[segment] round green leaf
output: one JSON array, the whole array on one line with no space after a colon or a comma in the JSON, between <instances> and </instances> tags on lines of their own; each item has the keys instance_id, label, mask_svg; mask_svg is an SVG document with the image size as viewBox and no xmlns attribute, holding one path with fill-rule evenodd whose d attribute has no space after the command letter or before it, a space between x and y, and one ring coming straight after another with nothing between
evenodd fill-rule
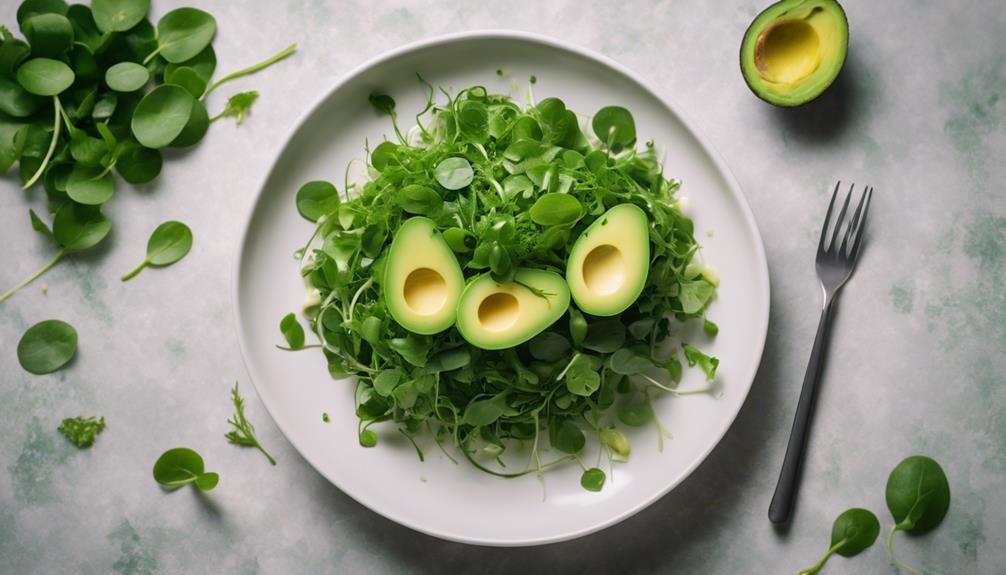
<instances>
[{"instance_id":1,"label":"round green leaf","mask_svg":"<svg viewBox=\"0 0 1006 575\"><path fill-rule=\"evenodd\" d=\"M149 73L146 67L136 63L130 62L121 62L114 65L107 70L105 76L105 81L109 88L118 92L132 92L143 88L149 80Z\"/></svg>"},{"instance_id":2,"label":"round green leaf","mask_svg":"<svg viewBox=\"0 0 1006 575\"><path fill-rule=\"evenodd\" d=\"M122 178L132 184L142 184L154 180L160 173L162 166L162 157L159 151L128 142L120 154L114 168Z\"/></svg>"},{"instance_id":3,"label":"round green leaf","mask_svg":"<svg viewBox=\"0 0 1006 575\"><path fill-rule=\"evenodd\" d=\"M102 32L122 32L130 30L145 17L149 9L150 0L92 0L91 5L95 22Z\"/></svg>"},{"instance_id":4,"label":"round green leaf","mask_svg":"<svg viewBox=\"0 0 1006 575\"><path fill-rule=\"evenodd\" d=\"M110 173L104 173L104 168L97 166L88 166L81 164L76 164L73 169L66 184L66 194L77 203L88 205L101 205L110 199L114 192L114 182Z\"/></svg>"},{"instance_id":5,"label":"round green leaf","mask_svg":"<svg viewBox=\"0 0 1006 575\"><path fill-rule=\"evenodd\" d=\"M21 85L4 76L0 75L0 111L13 117L22 118L32 115L40 106L46 100L43 100L25 90Z\"/></svg>"},{"instance_id":6,"label":"round green leaf","mask_svg":"<svg viewBox=\"0 0 1006 575\"><path fill-rule=\"evenodd\" d=\"M16 14L16 19L19 26L24 26L25 22L32 17L37 15L51 13L62 15L67 14L68 6L63 0L24 0L20 5Z\"/></svg>"},{"instance_id":7,"label":"round green leaf","mask_svg":"<svg viewBox=\"0 0 1006 575\"><path fill-rule=\"evenodd\" d=\"M570 194L560 193L547 193L538 198L538 199L528 212L533 222L543 226L552 226L573 224L581 218L584 212L583 208L579 200Z\"/></svg>"},{"instance_id":8,"label":"round green leaf","mask_svg":"<svg viewBox=\"0 0 1006 575\"><path fill-rule=\"evenodd\" d=\"M74 30L70 22L65 16L54 13L46 13L33 16L22 25L22 29L29 44L33 55L39 57L58 58L68 50L74 39Z\"/></svg>"},{"instance_id":9,"label":"round green leaf","mask_svg":"<svg viewBox=\"0 0 1006 575\"><path fill-rule=\"evenodd\" d=\"M68 251L79 251L91 248L106 237L111 228L111 221L101 213L99 207L84 205L73 202L68 202L59 208L53 219L53 234L56 241L62 248Z\"/></svg>"},{"instance_id":10,"label":"round green leaf","mask_svg":"<svg viewBox=\"0 0 1006 575\"><path fill-rule=\"evenodd\" d=\"M201 456L193 450L186 448L174 448L163 453L153 465L153 477L160 484L171 487L181 486L195 481L197 477L204 474L204 462Z\"/></svg>"},{"instance_id":11,"label":"round green leaf","mask_svg":"<svg viewBox=\"0 0 1006 575\"><path fill-rule=\"evenodd\" d=\"M437 210L443 203L441 196L434 190L428 187L417 184L412 184L400 189L398 197L403 210L415 214L429 214Z\"/></svg>"},{"instance_id":12,"label":"round green leaf","mask_svg":"<svg viewBox=\"0 0 1006 575\"><path fill-rule=\"evenodd\" d=\"M620 405L617 412L618 419L623 423L630 426L639 427L645 425L651 420L652 414L652 410L649 404L643 401L631 402Z\"/></svg>"},{"instance_id":13,"label":"round green leaf","mask_svg":"<svg viewBox=\"0 0 1006 575\"><path fill-rule=\"evenodd\" d=\"M581 477L581 486L588 491L597 492L602 490L606 477L604 471L595 467L584 471Z\"/></svg>"},{"instance_id":14,"label":"round green leaf","mask_svg":"<svg viewBox=\"0 0 1006 575\"><path fill-rule=\"evenodd\" d=\"M67 9L66 16L73 28L74 37L74 41L86 45L93 53L101 45L102 39L102 34L98 29L93 17L92 11L89 7L82 4L74 4Z\"/></svg>"},{"instance_id":15,"label":"round green leaf","mask_svg":"<svg viewBox=\"0 0 1006 575\"><path fill-rule=\"evenodd\" d=\"M627 109L619 106L608 106L599 110L592 120L592 128L596 136L607 145L616 151L622 147L627 147L633 145L636 139L636 131L633 117Z\"/></svg>"},{"instance_id":16,"label":"round green leaf","mask_svg":"<svg viewBox=\"0 0 1006 575\"><path fill-rule=\"evenodd\" d=\"M132 118L131 129L137 140L146 147L156 149L170 145L185 129L196 101L185 89L174 85L162 85L147 93L135 108Z\"/></svg>"},{"instance_id":17,"label":"round green leaf","mask_svg":"<svg viewBox=\"0 0 1006 575\"><path fill-rule=\"evenodd\" d=\"M198 54L192 58L181 63L167 63L164 68L164 79L165 83L170 83L173 75L176 70L182 67L187 67L193 69L204 82L208 84L216 68L217 61L212 44L209 44Z\"/></svg>"},{"instance_id":18,"label":"round green leaf","mask_svg":"<svg viewBox=\"0 0 1006 575\"><path fill-rule=\"evenodd\" d=\"M30 54L30 46L25 42L15 38L8 38L0 41L0 76L9 76L13 77L15 71L20 62Z\"/></svg>"},{"instance_id":19,"label":"round green leaf","mask_svg":"<svg viewBox=\"0 0 1006 575\"><path fill-rule=\"evenodd\" d=\"M919 533L927 531L937 526L945 516L950 506L950 490L947 478L941 466L935 461L928 457L916 455L904 459L891 472L886 487L886 502L899 530Z\"/></svg>"},{"instance_id":20,"label":"round green leaf","mask_svg":"<svg viewBox=\"0 0 1006 575\"><path fill-rule=\"evenodd\" d=\"M397 145L389 141L385 141L378 145L373 151L370 159L371 163L376 170L382 171L395 156L397 149Z\"/></svg>"},{"instance_id":21,"label":"round green leaf","mask_svg":"<svg viewBox=\"0 0 1006 575\"><path fill-rule=\"evenodd\" d=\"M38 375L54 372L62 367L71 360L75 353L77 345L77 333L72 326L62 321L53 319L40 322L30 327L21 338L17 347L17 354L19 362L26 371Z\"/></svg>"},{"instance_id":22,"label":"round green leaf","mask_svg":"<svg viewBox=\"0 0 1006 575\"><path fill-rule=\"evenodd\" d=\"M17 72L18 83L27 91L38 96L56 96L68 88L73 84L75 76L71 68L61 61L44 58L34 58L21 65Z\"/></svg>"},{"instance_id":23,"label":"round green leaf","mask_svg":"<svg viewBox=\"0 0 1006 575\"><path fill-rule=\"evenodd\" d=\"M71 138L70 149L71 155L75 161L84 166L94 167L100 165L101 161L108 152L108 148L103 140L89 136L82 130L76 130Z\"/></svg>"},{"instance_id":24,"label":"round green leaf","mask_svg":"<svg viewBox=\"0 0 1006 575\"><path fill-rule=\"evenodd\" d=\"M472 182L474 174L472 167L467 159L460 157L452 157L444 160L435 168L435 176L439 184L446 189L451 190L457 190L466 187Z\"/></svg>"},{"instance_id":25,"label":"round green leaf","mask_svg":"<svg viewBox=\"0 0 1006 575\"><path fill-rule=\"evenodd\" d=\"M198 9L185 7L173 10L161 18L157 25L159 53L165 60L171 63L181 63L196 56L209 45L216 31L216 22L212 15Z\"/></svg>"},{"instance_id":26,"label":"round green leaf","mask_svg":"<svg viewBox=\"0 0 1006 575\"><path fill-rule=\"evenodd\" d=\"M193 98L190 116L182 132L169 144L173 147L187 147L197 144L205 135L209 126L209 117L205 107L202 103Z\"/></svg>"},{"instance_id":27,"label":"round green leaf","mask_svg":"<svg viewBox=\"0 0 1006 575\"><path fill-rule=\"evenodd\" d=\"M312 181L303 185L296 194L296 204L299 214L309 221L316 222L321 216L334 213L338 208L340 201L336 187L331 183L324 181Z\"/></svg>"},{"instance_id":28,"label":"round green leaf","mask_svg":"<svg viewBox=\"0 0 1006 575\"><path fill-rule=\"evenodd\" d=\"M114 113L117 106L118 99L114 93L106 93L98 97L94 105L91 115L94 120L104 120L110 118Z\"/></svg>"},{"instance_id":29,"label":"round green leaf","mask_svg":"<svg viewBox=\"0 0 1006 575\"><path fill-rule=\"evenodd\" d=\"M837 553L846 557L850 557L859 553L874 544L880 532L880 522L874 513L868 510L860 508L852 508L845 511L837 517L833 525L831 545L835 546L844 540L846 542L836 549Z\"/></svg>"},{"instance_id":30,"label":"round green leaf","mask_svg":"<svg viewBox=\"0 0 1006 575\"><path fill-rule=\"evenodd\" d=\"M150 264L157 266L166 266L176 262L184 257L191 249L193 238L191 231L185 224L177 221L168 221L159 225L154 231L147 244L147 259Z\"/></svg>"},{"instance_id":31,"label":"round green leaf","mask_svg":"<svg viewBox=\"0 0 1006 575\"><path fill-rule=\"evenodd\" d=\"M202 96L206 89L207 83L196 70L187 66L182 66L175 69L169 78L165 75L165 83L177 85L183 87L194 97L198 99Z\"/></svg>"}]
</instances>

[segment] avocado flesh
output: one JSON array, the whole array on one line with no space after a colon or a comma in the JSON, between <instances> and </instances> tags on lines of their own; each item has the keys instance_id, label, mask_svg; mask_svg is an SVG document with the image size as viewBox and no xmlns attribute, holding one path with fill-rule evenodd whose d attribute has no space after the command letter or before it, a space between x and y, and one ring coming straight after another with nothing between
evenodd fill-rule
<instances>
[{"instance_id":1,"label":"avocado flesh","mask_svg":"<svg viewBox=\"0 0 1006 575\"><path fill-rule=\"evenodd\" d=\"M495 282L488 273L479 276L468 285L461 296L457 312L457 329L468 342L477 347L489 350L505 349L516 346L534 337L559 319L568 309L570 298L566 283L559 274L543 270L522 268L517 271L513 282L502 284ZM528 288L539 290L538 294Z\"/></svg>"},{"instance_id":2,"label":"avocado flesh","mask_svg":"<svg viewBox=\"0 0 1006 575\"><path fill-rule=\"evenodd\" d=\"M386 305L393 318L405 329L418 334L435 334L451 326L455 322L457 302L464 288L464 278L456 258L432 220L420 217L412 217L403 223L393 239L389 252L382 284Z\"/></svg>"},{"instance_id":3,"label":"avocado flesh","mask_svg":"<svg viewBox=\"0 0 1006 575\"><path fill-rule=\"evenodd\" d=\"M612 316L621 312L634 303L645 286L650 264L649 224L646 214L638 207L632 204L620 204L608 210L583 231L571 250L567 260L566 278L572 297L580 309L589 314L599 316Z\"/></svg>"},{"instance_id":4,"label":"avocado flesh","mask_svg":"<svg viewBox=\"0 0 1006 575\"><path fill-rule=\"evenodd\" d=\"M781 0L758 15L746 31L740 53L741 67L746 83L757 96L770 103L781 106L798 106L816 98L835 80L845 60L848 44L848 22L844 11L836 0Z\"/></svg>"}]
</instances>

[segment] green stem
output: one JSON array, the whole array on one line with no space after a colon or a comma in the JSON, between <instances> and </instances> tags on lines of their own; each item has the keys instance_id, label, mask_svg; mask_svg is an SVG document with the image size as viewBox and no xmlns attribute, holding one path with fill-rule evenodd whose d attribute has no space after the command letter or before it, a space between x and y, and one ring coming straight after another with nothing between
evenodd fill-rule
<instances>
[{"instance_id":1,"label":"green stem","mask_svg":"<svg viewBox=\"0 0 1006 575\"><path fill-rule=\"evenodd\" d=\"M141 271L150 264L149 259L144 259L138 266L131 271L121 277L121 281L125 282L137 275Z\"/></svg>"},{"instance_id":2,"label":"green stem","mask_svg":"<svg viewBox=\"0 0 1006 575\"><path fill-rule=\"evenodd\" d=\"M52 139L48 150L35 174L24 184L23 189L28 189L41 177L53 153L59 138L62 115L62 109L59 101L58 96L53 96L54 108L54 127Z\"/></svg>"},{"instance_id":3,"label":"green stem","mask_svg":"<svg viewBox=\"0 0 1006 575\"><path fill-rule=\"evenodd\" d=\"M226 112L226 109L219 113L209 118L209 122L211 123L223 117Z\"/></svg>"},{"instance_id":4,"label":"green stem","mask_svg":"<svg viewBox=\"0 0 1006 575\"><path fill-rule=\"evenodd\" d=\"M893 536L899 529L899 525L893 525L890 530L886 542L886 546L890 556L894 563L899 567L906 570L914 575L923 575L922 572L900 561L894 552L893 547Z\"/></svg>"},{"instance_id":5,"label":"green stem","mask_svg":"<svg viewBox=\"0 0 1006 575\"><path fill-rule=\"evenodd\" d=\"M204 93L201 99L203 99L218 87L226 82L258 71L292 54L296 49L297 46L295 42L277 54L259 63L253 65L249 67L227 75L211 85Z\"/></svg>"},{"instance_id":6,"label":"green stem","mask_svg":"<svg viewBox=\"0 0 1006 575\"><path fill-rule=\"evenodd\" d=\"M818 572L833 553L846 544L849 540L843 539L827 550L823 557L815 564L812 566L804 569L799 572L798 575L810 575Z\"/></svg>"},{"instance_id":7,"label":"green stem","mask_svg":"<svg viewBox=\"0 0 1006 575\"><path fill-rule=\"evenodd\" d=\"M156 49L143 60L142 64L145 65L147 64L154 58L158 55L163 47L164 46L158 46L158 48Z\"/></svg>"},{"instance_id":8,"label":"green stem","mask_svg":"<svg viewBox=\"0 0 1006 575\"><path fill-rule=\"evenodd\" d=\"M65 249L60 249L51 260L50 260L35 272L30 275L8 291L0 296L0 302L2 302L9 298L12 294L29 284L57 263L66 252Z\"/></svg>"},{"instance_id":9,"label":"green stem","mask_svg":"<svg viewBox=\"0 0 1006 575\"><path fill-rule=\"evenodd\" d=\"M256 439L256 447L266 456L270 463L274 466L277 464L276 460L262 447L260 443Z\"/></svg>"}]
</instances>

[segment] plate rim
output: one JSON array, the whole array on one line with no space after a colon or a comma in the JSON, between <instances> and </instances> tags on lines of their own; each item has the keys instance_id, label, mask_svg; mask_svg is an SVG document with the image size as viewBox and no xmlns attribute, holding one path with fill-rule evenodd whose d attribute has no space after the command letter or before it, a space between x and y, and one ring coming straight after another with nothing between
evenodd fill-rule
<instances>
[{"instance_id":1,"label":"plate rim","mask_svg":"<svg viewBox=\"0 0 1006 575\"><path fill-rule=\"evenodd\" d=\"M603 54L576 44L538 33L508 29L479 29L435 36L408 43L370 58L342 75L297 118L277 149L270 167L245 211L232 257L230 286L232 310L241 358L253 387L267 413L284 437L304 460L320 475L355 502L383 517L408 528L440 539L467 544L496 547L515 547L536 546L571 540L597 532L622 522L650 506L682 483L706 460L736 422L738 414L748 399L762 361L768 332L771 301L771 282L763 238L753 212L737 180L717 150L697 127L695 122L668 98L633 70ZM487 39L512 40L533 43L552 49L558 49L596 62L628 77L647 92L676 117L709 157L714 167L723 178L745 221L753 233L753 245L759 272L756 280L764 294L757 344L758 353L751 368L750 381L741 400L729 415L729 422L708 447L671 482L634 506L620 511L604 520L546 537L498 540L466 536L432 529L404 519L359 499L344 489L337 480L324 472L287 432L262 396L249 360L250 355L241 313L240 281L243 256L250 236L252 220L277 167L277 161L313 115L340 89L360 74L383 63L415 51L443 45Z\"/></svg>"}]
</instances>

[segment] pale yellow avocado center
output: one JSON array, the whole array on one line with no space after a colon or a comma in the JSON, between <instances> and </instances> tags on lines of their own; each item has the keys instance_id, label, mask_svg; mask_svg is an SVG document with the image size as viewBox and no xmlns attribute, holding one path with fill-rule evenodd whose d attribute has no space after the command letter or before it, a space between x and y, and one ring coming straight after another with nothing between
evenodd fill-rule
<instances>
[{"instance_id":1,"label":"pale yellow avocado center","mask_svg":"<svg viewBox=\"0 0 1006 575\"><path fill-rule=\"evenodd\" d=\"M513 326L520 314L520 304L517 298L508 293L497 292L490 295L483 300L478 307L477 317L480 324L488 331L497 332L503 331Z\"/></svg>"},{"instance_id":2,"label":"pale yellow avocado center","mask_svg":"<svg viewBox=\"0 0 1006 575\"><path fill-rule=\"evenodd\" d=\"M584 260L582 271L585 285L591 291L599 295L609 295L621 288L625 281L625 262L621 251L613 245L605 244L596 247L590 251Z\"/></svg>"},{"instance_id":3,"label":"pale yellow avocado center","mask_svg":"<svg viewBox=\"0 0 1006 575\"><path fill-rule=\"evenodd\" d=\"M818 32L807 20L782 20L763 31L757 42L755 62L760 75L770 82L785 84L795 83L809 76L816 71L821 62L820 39Z\"/></svg>"},{"instance_id":4,"label":"pale yellow avocado center","mask_svg":"<svg viewBox=\"0 0 1006 575\"><path fill-rule=\"evenodd\" d=\"M404 299L409 308L418 315L433 315L442 309L448 298L448 290L446 282L441 274L429 268L420 268L411 272L404 283L403 292Z\"/></svg>"}]
</instances>

